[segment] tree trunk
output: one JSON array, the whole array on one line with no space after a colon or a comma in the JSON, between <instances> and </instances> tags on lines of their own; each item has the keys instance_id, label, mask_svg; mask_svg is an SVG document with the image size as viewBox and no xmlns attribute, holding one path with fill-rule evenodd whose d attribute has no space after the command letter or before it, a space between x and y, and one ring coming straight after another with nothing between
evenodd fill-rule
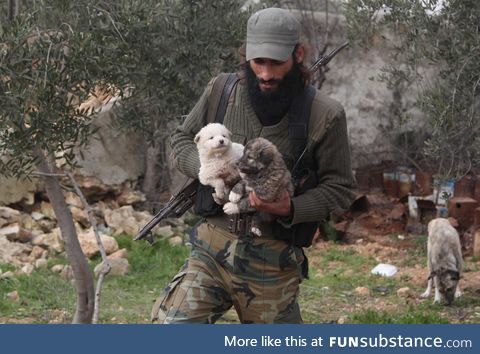
<instances>
[{"instance_id":1,"label":"tree trunk","mask_svg":"<svg viewBox=\"0 0 480 354\"><path fill-rule=\"evenodd\" d=\"M144 178L142 185L142 191L146 194L148 208L152 213L159 209L160 203L160 194L168 187L169 173L164 156L164 143L156 143L154 146L150 145L147 147L146 160L146 168Z\"/></svg>"},{"instance_id":2,"label":"tree trunk","mask_svg":"<svg viewBox=\"0 0 480 354\"><path fill-rule=\"evenodd\" d=\"M54 171L47 161L45 155L38 148L37 153L38 160L37 167L39 172L44 175L44 180L46 191L55 213L65 246L66 254L72 268L74 277L77 294L76 310L72 323L91 323L94 309L94 286L93 275L89 267L85 256L80 246L71 213L66 202L57 176L53 175Z\"/></svg>"}]
</instances>

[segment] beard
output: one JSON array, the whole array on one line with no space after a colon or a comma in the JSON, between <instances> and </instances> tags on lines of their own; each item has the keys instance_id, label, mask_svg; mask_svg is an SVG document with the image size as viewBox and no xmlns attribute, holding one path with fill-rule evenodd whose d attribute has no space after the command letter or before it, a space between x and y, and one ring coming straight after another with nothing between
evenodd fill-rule
<instances>
[{"instance_id":1,"label":"beard","mask_svg":"<svg viewBox=\"0 0 480 354\"><path fill-rule=\"evenodd\" d=\"M293 65L289 72L285 75L283 79L274 79L269 82L278 83L276 91L261 91L259 84L263 80L257 77L248 62L246 66L247 89L251 104L257 116L264 126L273 125L278 123L288 111L293 100L296 96L302 93L305 86L302 79L302 74L300 64L294 61Z\"/></svg>"}]
</instances>

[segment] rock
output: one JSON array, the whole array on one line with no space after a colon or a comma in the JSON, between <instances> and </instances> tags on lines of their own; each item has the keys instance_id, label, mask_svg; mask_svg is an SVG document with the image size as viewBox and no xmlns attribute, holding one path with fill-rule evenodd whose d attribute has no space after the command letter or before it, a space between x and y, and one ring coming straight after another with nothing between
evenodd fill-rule
<instances>
[{"instance_id":1,"label":"rock","mask_svg":"<svg viewBox=\"0 0 480 354\"><path fill-rule=\"evenodd\" d=\"M55 265L51 267L51 271L57 273L61 273L65 267L66 266L62 264L58 264L56 265Z\"/></svg>"},{"instance_id":2,"label":"rock","mask_svg":"<svg viewBox=\"0 0 480 354\"><path fill-rule=\"evenodd\" d=\"M358 287L354 290L357 295L362 296L369 296L370 294L370 290L368 288L364 287Z\"/></svg>"},{"instance_id":3,"label":"rock","mask_svg":"<svg viewBox=\"0 0 480 354\"><path fill-rule=\"evenodd\" d=\"M38 221L44 219L45 217L45 215L39 212L34 211L34 212L31 213L31 216L34 221Z\"/></svg>"},{"instance_id":4,"label":"rock","mask_svg":"<svg viewBox=\"0 0 480 354\"><path fill-rule=\"evenodd\" d=\"M16 242L26 243L29 242L32 238L32 232L28 230L21 228L19 224L17 223L16 223L0 229L0 235L6 236L9 241Z\"/></svg>"},{"instance_id":5,"label":"rock","mask_svg":"<svg viewBox=\"0 0 480 354\"><path fill-rule=\"evenodd\" d=\"M73 206L79 208L83 208L84 206L80 198L76 193L72 192L65 192L64 194L66 203L70 206Z\"/></svg>"},{"instance_id":6,"label":"rock","mask_svg":"<svg viewBox=\"0 0 480 354\"><path fill-rule=\"evenodd\" d=\"M64 251L64 245L63 240L61 236L61 232L59 228L54 228L51 233L45 234L40 234L35 236L32 240L32 244L34 245L47 247L47 248L56 252L60 253Z\"/></svg>"},{"instance_id":7,"label":"rock","mask_svg":"<svg viewBox=\"0 0 480 354\"><path fill-rule=\"evenodd\" d=\"M0 206L0 227L13 223L19 222L21 218L21 213L17 210L4 206Z\"/></svg>"},{"instance_id":8,"label":"rock","mask_svg":"<svg viewBox=\"0 0 480 354\"><path fill-rule=\"evenodd\" d=\"M38 179L34 179L30 180L26 179L20 179L20 180L15 177L0 177L0 204L4 205L8 205L19 202L23 202L30 203L34 198L34 194L39 188L40 184Z\"/></svg>"},{"instance_id":9,"label":"rock","mask_svg":"<svg viewBox=\"0 0 480 354\"><path fill-rule=\"evenodd\" d=\"M64 266L60 273L60 276L65 279L70 280L70 279L74 279L73 271L71 266L69 265L65 265L67 266Z\"/></svg>"},{"instance_id":10,"label":"rock","mask_svg":"<svg viewBox=\"0 0 480 354\"><path fill-rule=\"evenodd\" d=\"M100 199L104 196L112 192L115 192L115 187L104 184L100 179L91 176L75 175L75 179L80 188L81 188L82 192L87 199L91 198Z\"/></svg>"},{"instance_id":11,"label":"rock","mask_svg":"<svg viewBox=\"0 0 480 354\"><path fill-rule=\"evenodd\" d=\"M174 233L171 226L169 225L165 225L167 226L158 226L153 229L152 232L155 236L158 236L166 238L172 237L174 234Z\"/></svg>"},{"instance_id":12,"label":"rock","mask_svg":"<svg viewBox=\"0 0 480 354\"><path fill-rule=\"evenodd\" d=\"M32 272L33 274L34 269L35 269L33 265L29 264L24 265L21 269L21 272L25 274L30 275Z\"/></svg>"},{"instance_id":13,"label":"rock","mask_svg":"<svg viewBox=\"0 0 480 354\"><path fill-rule=\"evenodd\" d=\"M346 322L347 318L348 317L342 316L337 320L338 325L339 324L344 324Z\"/></svg>"},{"instance_id":14,"label":"rock","mask_svg":"<svg viewBox=\"0 0 480 354\"><path fill-rule=\"evenodd\" d=\"M183 218L175 218L177 219L170 218L172 219L167 219L165 220L166 224L170 225L173 227L185 227L186 224Z\"/></svg>"},{"instance_id":15,"label":"rock","mask_svg":"<svg viewBox=\"0 0 480 354\"><path fill-rule=\"evenodd\" d=\"M123 258L116 258L118 259L113 259L109 260L109 263L111 267L111 269L108 275L117 276L124 276L128 274L130 266L128 260ZM95 276L98 277L103 267L104 263L105 262L102 262L96 266L94 270Z\"/></svg>"},{"instance_id":16,"label":"rock","mask_svg":"<svg viewBox=\"0 0 480 354\"><path fill-rule=\"evenodd\" d=\"M43 233L48 233L52 232L52 230L56 228L56 221L48 219L49 218L42 218L37 222L40 229Z\"/></svg>"},{"instance_id":17,"label":"rock","mask_svg":"<svg viewBox=\"0 0 480 354\"><path fill-rule=\"evenodd\" d=\"M107 257L109 260L121 258L123 258L127 259L128 253L127 249L119 249L119 250L111 254Z\"/></svg>"},{"instance_id":18,"label":"rock","mask_svg":"<svg viewBox=\"0 0 480 354\"><path fill-rule=\"evenodd\" d=\"M121 206L135 204L135 203L144 202L146 199L145 195L142 192L138 191L134 191L129 189L125 189L116 199L117 203Z\"/></svg>"},{"instance_id":19,"label":"rock","mask_svg":"<svg viewBox=\"0 0 480 354\"><path fill-rule=\"evenodd\" d=\"M88 217L88 213L85 210L78 207L72 206L70 209L73 219L85 227L91 227L90 222Z\"/></svg>"},{"instance_id":20,"label":"rock","mask_svg":"<svg viewBox=\"0 0 480 354\"><path fill-rule=\"evenodd\" d=\"M5 227L0 228L0 235L4 236L11 241L11 239L16 237L20 230L20 227L18 223L13 223L15 224L11 224Z\"/></svg>"},{"instance_id":21,"label":"rock","mask_svg":"<svg viewBox=\"0 0 480 354\"><path fill-rule=\"evenodd\" d=\"M43 201L42 201L40 206L41 212L45 217L51 220L56 220L56 217L52 206L50 203Z\"/></svg>"},{"instance_id":22,"label":"rock","mask_svg":"<svg viewBox=\"0 0 480 354\"><path fill-rule=\"evenodd\" d=\"M169 241L170 245L175 246L179 246L184 244L184 241L182 237L177 235L178 236L176 236L169 238Z\"/></svg>"},{"instance_id":23,"label":"rock","mask_svg":"<svg viewBox=\"0 0 480 354\"><path fill-rule=\"evenodd\" d=\"M88 232L79 234L78 236L79 240L82 250L87 257L90 258L99 252L99 248L97 242L93 229L90 229ZM100 238L103 245L105 249L106 254L108 255L115 252L119 249L117 241L112 237L104 234L100 234Z\"/></svg>"},{"instance_id":24,"label":"rock","mask_svg":"<svg viewBox=\"0 0 480 354\"><path fill-rule=\"evenodd\" d=\"M48 261L45 259L40 258L35 261L35 268L40 268L47 269L48 267Z\"/></svg>"},{"instance_id":25,"label":"rock","mask_svg":"<svg viewBox=\"0 0 480 354\"><path fill-rule=\"evenodd\" d=\"M6 294L7 298L10 300L15 301L19 301L19 295L18 291L15 290L15 291L10 292Z\"/></svg>"},{"instance_id":26,"label":"rock","mask_svg":"<svg viewBox=\"0 0 480 354\"><path fill-rule=\"evenodd\" d=\"M25 229L30 230L40 229L40 227L38 223L28 214L22 214L20 222L20 226Z\"/></svg>"},{"instance_id":27,"label":"rock","mask_svg":"<svg viewBox=\"0 0 480 354\"><path fill-rule=\"evenodd\" d=\"M7 263L16 264L20 264L24 263L20 260L20 257L25 256L31 252L32 246L15 242L10 242L3 234L0 238L0 264L2 263L9 264Z\"/></svg>"},{"instance_id":28,"label":"rock","mask_svg":"<svg viewBox=\"0 0 480 354\"><path fill-rule=\"evenodd\" d=\"M136 234L138 232L139 228L137 221L134 216L134 211L132 206L128 205L114 210L105 209L105 220L108 226L112 228L114 235L118 235L124 233L132 235Z\"/></svg>"},{"instance_id":29,"label":"rock","mask_svg":"<svg viewBox=\"0 0 480 354\"><path fill-rule=\"evenodd\" d=\"M398 297L405 298L413 297L414 295L412 291L409 287L403 287L399 289L398 288L397 293L396 291Z\"/></svg>"},{"instance_id":30,"label":"rock","mask_svg":"<svg viewBox=\"0 0 480 354\"><path fill-rule=\"evenodd\" d=\"M8 271L0 275L0 279L10 279L14 277L14 273L12 271Z\"/></svg>"},{"instance_id":31,"label":"rock","mask_svg":"<svg viewBox=\"0 0 480 354\"><path fill-rule=\"evenodd\" d=\"M45 254L45 249L44 249L41 247L36 245L35 247L34 245L30 254L31 257L36 260L36 259L45 258L44 256Z\"/></svg>"}]
</instances>

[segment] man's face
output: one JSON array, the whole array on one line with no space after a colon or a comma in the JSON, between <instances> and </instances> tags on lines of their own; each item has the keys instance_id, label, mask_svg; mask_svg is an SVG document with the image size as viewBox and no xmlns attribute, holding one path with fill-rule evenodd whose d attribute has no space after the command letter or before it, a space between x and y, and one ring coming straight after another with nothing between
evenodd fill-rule
<instances>
[{"instance_id":1,"label":"man's face","mask_svg":"<svg viewBox=\"0 0 480 354\"><path fill-rule=\"evenodd\" d=\"M292 69L293 63L293 59L291 55L287 61L279 61L267 58L257 58L250 60L250 66L257 78L259 87L262 92L276 92L278 89L280 83L287 73Z\"/></svg>"}]
</instances>

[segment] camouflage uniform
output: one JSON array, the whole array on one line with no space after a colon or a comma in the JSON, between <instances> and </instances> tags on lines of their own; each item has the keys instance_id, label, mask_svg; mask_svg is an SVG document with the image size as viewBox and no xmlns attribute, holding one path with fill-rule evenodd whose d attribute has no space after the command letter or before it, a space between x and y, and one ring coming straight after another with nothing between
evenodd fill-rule
<instances>
[{"instance_id":1,"label":"camouflage uniform","mask_svg":"<svg viewBox=\"0 0 480 354\"><path fill-rule=\"evenodd\" d=\"M152 313L152 321L163 323L214 323L228 310L234 306L242 323L302 323L297 297L301 280L301 264L304 258L301 249L283 241L275 240L271 237L237 236L216 225L205 223L198 228L198 235L190 256L183 267L164 291L163 296L155 303Z\"/></svg>"}]
</instances>

